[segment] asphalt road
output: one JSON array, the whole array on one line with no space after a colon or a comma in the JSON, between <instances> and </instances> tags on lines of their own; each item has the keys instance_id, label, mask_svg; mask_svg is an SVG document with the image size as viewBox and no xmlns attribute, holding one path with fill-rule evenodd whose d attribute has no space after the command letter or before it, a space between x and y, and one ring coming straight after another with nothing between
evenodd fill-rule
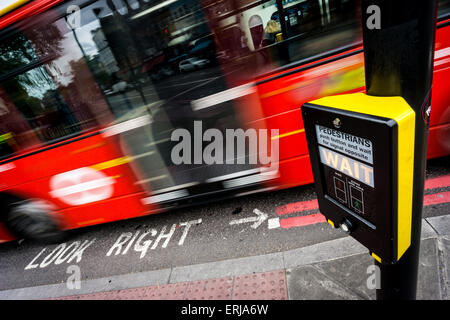
<instances>
[{"instance_id":1,"label":"asphalt road","mask_svg":"<svg viewBox=\"0 0 450 320\"><path fill-rule=\"evenodd\" d=\"M316 219L312 224L301 226L285 223L290 217L292 222L303 216L311 216L318 213L317 209L302 211L298 210L286 215L277 215L284 206L294 203L313 200L315 196L312 185L267 193L260 193L218 202L186 208L149 216L75 230L70 232L65 242L61 244L45 245L24 240L0 244L0 290L67 282L68 275L68 266L79 265L83 280L148 271L278 252L302 247L346 236L341 231L332 229L328 224ZM428 161L427 177L431 179L449 175L450 171L449 157ZM450 213L450 202L425 206L424 217L444 215ZM450 186L425 191L428 195L450 191ZM258 225L256 218L260 215L266 214L267 218ZM58 256L57 253L66 249L64 254Z\"/></svg>"}]
</instances>

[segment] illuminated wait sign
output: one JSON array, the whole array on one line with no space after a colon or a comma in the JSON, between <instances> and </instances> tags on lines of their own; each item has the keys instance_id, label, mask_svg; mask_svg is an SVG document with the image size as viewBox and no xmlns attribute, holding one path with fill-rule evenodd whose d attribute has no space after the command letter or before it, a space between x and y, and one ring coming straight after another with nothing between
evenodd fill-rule
<instances>
[{"instance_id":1,"label":"illuminated wait sign","mask_svg":"<svg viewBox=\"0 0 450 320\"><path fill-rule=\"evenodd\" d=\"M374 186L374 175L373 168L360 162L345 156L323 147L319 146L320 159L322 163L353 178L370 186L373 188Z\"/></svg>"},{"instance_id":2,"label":"illuminated wait sign","mask_svg":"<svg viewBox=\"0 0 450 320\"><path fill-rule=\"evenodd\" d=\"M28 0L0 0L0 16L1 16L9 12L26 3L30 1Z\"/></svg>"}]
</instances>

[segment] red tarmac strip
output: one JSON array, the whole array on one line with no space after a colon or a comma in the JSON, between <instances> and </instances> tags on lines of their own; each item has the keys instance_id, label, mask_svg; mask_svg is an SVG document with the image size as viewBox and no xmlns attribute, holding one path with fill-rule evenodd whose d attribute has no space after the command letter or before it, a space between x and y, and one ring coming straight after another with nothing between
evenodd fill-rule
<instances>
[{"instance_id":1,"label":"red tarmac strip","mask_svg":"<svg viewBox=\"0 0 450 320\"><path fill-rule=\"evenodd\" d=\"M278 207L276 209L276 214L279 215L283 215L310 210L318 209L318 203L317 199L313 199L313 200L298 202L292 203Z\"/></svg>"},{"instance_id":2,"label":"red tarmac strip","mask_svg":"<svg viewBox=\"0 0 450 320\"><path fill-rule=\"evenodd\" d=\"M309 215L280 219L280 227L285 228L300 227L320 223L326 222L325 217L319 213L315 213ZM316 198L312 200L304 201L287 204L276 208L276 215L285 215L295 213L299 213L305 211L318 209L318 203ZM439 193L424 195L424 201L423 205L424 207L432 205L446 203L450 202L450 192L443 192ZM426 180L425 189L435 189L450 186L450 175L448 175Z\"/></svg>"},{"instance_id":3,"label":"red tarmac strip","mask_svg":"<svg viewBox=\"0 0 450 320\"><path fill-rule=\"evenodd\" d=\"M424 200L423 207L432 205L445 203L450 202L450 191L448 192L444 192L426 195L424 196Z\"/></svg>"},{"instance_id":4,"label":"red tarmac strip","mask_svg":"<svg viewBox=\"0 0 450 320\"><path fill-rule=\"evenodd\" d=\"M450 186L450 175L444 175L446 176L442 176L435 178L427 179L425 183L425 189L432 189L446 187Z\"/></svg>"},{"instance_id":5,"label":"red tarmac strip","mask_svg":"<svg viewBox=\"0 0 450 320\"><path fill-rule=\"evenodd\" d=\"M287 204L276 208L276 215L285 215L293 213L305 211L318 209L318 203L316 198L312 200L304 201ZM425 183L425 189L433 189L446 187L450 186L450 175L445 175L447 176L443 176L435 178L427 179Z\"/></svg>"},{"instance_id":6,"label":"red tarmac strip","mask_svg":"<svg viewBox=\"0 0 450 320\"><path fill-rule=\"evenodd\" d=\"M285 229L295 227L300 227L314 224L326 222L326 221L325 217L321 214L319 213L315 213L317 214L306 215L308 216L295 217L283 219L280 220L280 226Z\"/></svg>"}]
</instances>

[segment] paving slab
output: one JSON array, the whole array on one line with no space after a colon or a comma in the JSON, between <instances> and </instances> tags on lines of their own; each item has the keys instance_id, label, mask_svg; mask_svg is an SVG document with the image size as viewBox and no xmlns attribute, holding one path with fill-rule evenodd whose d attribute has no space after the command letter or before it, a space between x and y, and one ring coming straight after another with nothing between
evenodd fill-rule
<instances>
[{"instance_id":1,"label":"paving slab","mask_svg":"<svg viewBox=\"0 0 450 320\"><path fill-rule=\"evenodd\" d=\"M304 266L293 269L288 269L286 273L288 286L289 300L359 300L360 298L352 292L317 269L313 266Z\"/></svg>"},{"instance_id":2,"label":"paving slab","mask_svg":"<svg viewBox=\"0 0 450 320\"><path fill-rule=\"evenodd\" d=\"M422 222L421 237L422 241L423 239L436 238L438 235L436 231L425 218L424 220L423 218Z\"/></svg>"},{"instance_id":3,"label":"paving slab","mask_svg":"<svg viewBox=\"0 0 450 320\"><path fill-rule=\"evenodd\" d=\"M173 268L169 283L202 280L227 276L232 276L251 273L254 272L256 273L284 269L282 252L264 255L220 261L202 264L187 266Z\"/></svg>"},{"instance_id":4,"label":"paving slab","mask_svg":"<svg viewBox=\"0 0 450 320\"><path fill-rule=\"evenodd\" d=\"M442 299L442 293L440 281L439 262L437 247L437 239L427 239L421 241L418 276L417 291L417 300L438 300Z\"/></svg>"},{"instance_id":5,"label":"paving slab","mask_svg":"<svg viewBox=\"0 0 450 320\"><path fill-rule=\"evenodd\" d=\"M439 235L450 235L450 215L442 215L444 216L431 217L426 219L431 226L436 230Z\"/></svg>"},{"instance_id":6,"label":"paving slab","mask_svg":"<svg viewBox=\"0 0 450 320\"><path fill-rule=\"evenodd\" d=\"M442 279L442 283L443 299L450 300L450 236L446 236L438 239L438 248L441 252L441 258L440 265L442 269L443 276Z\"/></svg>"},{"instance_id":7,"label":"paving slab","mask_svg":"<svg viewBox=\"0 0 450 320\"><path fill-rule=\"evenodd\" d=\"M369 278L375 273L371 268L374 264L374 260L369 254L359 254L352 256L316 264L314 265L325 274L346 287L364 299L376 299L376 292L375 288L369 288L368 283Z\"/></svg>"},{"instance_id":8,"label":"paving slab","mask_svg":"<svg viewBox=\"0 0 450 320\"><path fill-rule=\"evenodd\" d=\"M362 253L368 253L367 249L353 238L347 236L342 238L324 242L310 246L288 251L283 253L285 266L287 268L293 268L300 266L331 260Z\"/></svg>"}]
</instances>

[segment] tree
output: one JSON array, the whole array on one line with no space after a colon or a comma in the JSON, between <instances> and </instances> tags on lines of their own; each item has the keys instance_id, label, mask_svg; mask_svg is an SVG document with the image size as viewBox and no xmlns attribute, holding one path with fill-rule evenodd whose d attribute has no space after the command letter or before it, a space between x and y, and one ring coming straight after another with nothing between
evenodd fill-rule
<instances>
[{"instance_id":1,"label":"tree","mask_svg":"<svg viewBox=\"0 0 450 320\"><path fill-rule=\"evenodd\" d=\"M24 65L40 59L50 58L51 60L59 58L62 52L61 42L64 37L54 23L41 28L37 27L37 28L27 30L22 33L17 33L0 43L0 75L5 75Z\"/></svg>"}]
</instances>

